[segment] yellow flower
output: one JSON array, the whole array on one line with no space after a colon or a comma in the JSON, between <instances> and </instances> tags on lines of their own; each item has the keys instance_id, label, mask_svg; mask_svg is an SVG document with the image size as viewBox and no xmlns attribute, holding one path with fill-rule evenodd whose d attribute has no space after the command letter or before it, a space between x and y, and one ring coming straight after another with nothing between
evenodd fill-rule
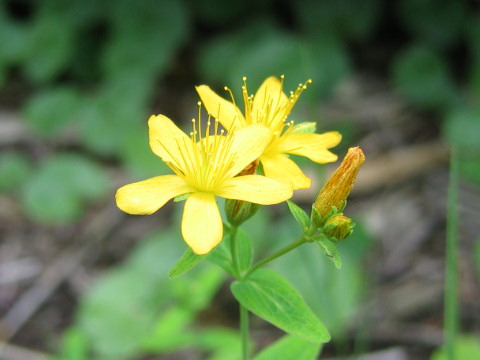
<instances>
[{"instance_id":1,"label":"yellow flower","mask_svg":"<svg viewBox=\"0 0 480 360\"><path fill-rule=\"evenodd\" d=\"M201 120L198 124L193 120L193 131L188 136L163 114L149 118L149 130L150 146L153 152L164 160L176 175L159 176L124 186L117 191L116 198L117 206L126 213L141 215L154 213L172 198L185 194L190 194L186 201L182 221L182 235L187 244L198 254L209 253L223 238L223 224L215 196L252 202L264 205L279 203L286 200L292 196L292 188L284 184L260 175L251 175L237 176L246 166L259 157L270 140L271 135L268 129L260 125L243 129L223 135L223 130L219 133L217 119L213 125L208 121L205 136L201 136ZM214 126L214 135L209 134Z\"/></svg>"},{"instance_id":2,"label":"yellow flower","mask_svg":"<svg viewBox=\"0 0 480 360\"><path fill-rule=\"evenodd\" d=\"M259 158L266 176L292 185L293 190L311 187L311 181L294 162L285 154L291 154L305 156L315 162L323 164L337 160L337 156L326 149L336 146L341 140L341 135L337 132L329 132L321 134L304 133L300 131L302 125L294 125L293 121L287 122L287 118L306 86L306 83L298 86L295 92L291 92L289 98L283 91L283 75L280 80L275 77L268 77L256 92L255 96L249 95L245 77L243 78L244 84L242 88L243 99L245 104L245 116L241 112L235 102L232 92L227 88L232 98L232 102L226 100L218 95L206 85L201 85L196 88L208 112L215 118L229 131L248 127L253 124L262 124L268 127L272 133L272 139Z\"/></svg>"}]
</instances>

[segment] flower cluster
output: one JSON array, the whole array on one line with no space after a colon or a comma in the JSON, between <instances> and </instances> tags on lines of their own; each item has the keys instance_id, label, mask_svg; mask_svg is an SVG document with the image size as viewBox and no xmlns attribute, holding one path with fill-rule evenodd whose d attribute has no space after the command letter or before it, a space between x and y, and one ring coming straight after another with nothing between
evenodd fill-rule
<instances>
[{"instance_id":1,"label":"flower cluster","mask_svg":"<svg viewBox=\"0 0 480 360\"><path fill-rule=\"evenodd\" d=\"M288 120L288 116L307 84L302 84L288 96L283 92L283 78L270 77L264 81L254 96L249 94L245 77L242 91L246 110L243 114L237 106L231 92L231 101L225 100L205 85L198 86L197 91L209 115L203 135L200 111L198 120L192 120L192 131L187 135L164 115L152 116L149 120L149 141L152 151L170 167L174 174L160 176L123 186L116 193L117 206L126 213L141 215L154 213L172 198L185 195L186 199L182 222L182 236L196 254L208 254L223 238L223 224L215 196L256 204L268 205L282 202L290 198L294 190L310 187L311 181L287 155L292 154L304 156L318 163L329 163L338 158L327 149L338 145L342 136L337 132L318 134L304 132L301 124L297 125ZM256 167L261 162L264 175L256 174ZM226 131L220 128L220 123Z\"/></svg>"}]
</instances>

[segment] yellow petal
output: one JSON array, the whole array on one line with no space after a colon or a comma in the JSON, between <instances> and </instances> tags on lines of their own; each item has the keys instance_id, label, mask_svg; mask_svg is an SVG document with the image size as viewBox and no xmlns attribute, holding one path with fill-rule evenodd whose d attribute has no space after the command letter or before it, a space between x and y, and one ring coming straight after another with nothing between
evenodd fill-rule
<instances>
[{"instance_id":1,"label":"yellow petal","mask_svg":"<svg viewBox=\"0 0 480 360\"><path fill-rule=\"evenodd\" d=\"M287 200L293 195L293 191L290 185L259 175L248 175L231 178L225 181L216 193L219 196L231 199L248 201L254 203L265 205L276 204Z\"/></svg>"},{"instance_id":2,"label":"yellow petal","mask_svg":"<svg viewBox=\"0 0 480 360\"><path fill-rule=\"evenodd\" d=\"M191 194L186 201L182 221L182 234L184 239L196 254L205 254L211 251L217 244L221 242L223 235L223 225L218 206L214 195L209 193L197 192Z\"/></svg>"},{"instance_id":3,"label":"yellow petal","mask_svg":"<svg viewBox=\"0 0 480 360\"><path fill-rule=\"evenodd\" d=\"M319 163L329 163L337 160L337 156L326 149L339 145L342 137L341 134L335 131L334 131L321 134L301 133L289 133L280 138L275 147L270 151L280 153L288 153L307 157L313 161Z\"/></svg>"},{"instance_id":4,"label":"yellow petal","mask_svg":"<svg viewBox=\"0 0 480 360\"><path fill-rule=\"evenodd\" d=\"M180 129L170 119L163 115L156 116L151 116L148 122L149 128L149 141L152 151L166 162L170 162L177 159L181 159L180 149L179 146L183 146L191 143L190 138Z\"/></svg>"},{"instance_id":5,"label":"yellow petal","mask_svg":"<svg viewBox=\"0 0 480 360\"><path fill-rule=\"evenodd\" d=\"M213 117L219 120L222 125L229 131L235 128L243 127L246 125L245 120L241 112L235 104L226 100L218 95L207 85L202 85L195 87L208 113Z\"/></svg>"},{"instance_id":6,"label":"yellow petal","mask_svg":"<svg viewBox=\"0 0 480 360\"><path fill-rule=\"evenodd\" d=\"M261 157L260 160L263 166L264 172L266 176L284 183L289 184L293 187L293 190L309 188L311 185L311 179L306 176L296 164L296 163L283 154L269 154Z\"/></svg>"},{"instance_id":7,"label":"yellow petal","mask_svg":"<svg viewBox=\"0 0 480 360\"><path fill-rule=\"evenodd\" d=\"M235 154L236 159L234 165L228 172L228 177L233 177L239 173L248 165L260 157L268 144L269 144L272 137L272 131L268 128L262 125L252 125L235 131L234 136L231 152Z\"/></svg>"},{"instance_id":8,"label":"yellow petal","mask_svg":"<svg viewBox=\"0 0 480 360\"><path fill-rule=\"evenodd\" d=\"M177 196L194 191L194 189L188 186L183 179L175 175L166 175L152 178L142 181L126 185L117 190L116 197L116 201L118 208L127 213L135 215L145 215L152 214L164 205L169 200Z\"/></svg>"},{"instance_id":9,"label":"yellow petal","mask_svg":"<svg viewBox=\"0 0 480 360\"><path fill-rule=\"evenodd\" d=\"M255 119L262 111L266 111L270 108L274 111L269 113L269 117L276 114L275 119L279 116L285 116L289 115L283 111L277 112L278 110L283 108L286 103L288 102L288 98L283 91L281 81L277 78L272 76L266 79L259 88L256 93L254 97L252 109L252 113Z\"/></svg>"}]
</instances>

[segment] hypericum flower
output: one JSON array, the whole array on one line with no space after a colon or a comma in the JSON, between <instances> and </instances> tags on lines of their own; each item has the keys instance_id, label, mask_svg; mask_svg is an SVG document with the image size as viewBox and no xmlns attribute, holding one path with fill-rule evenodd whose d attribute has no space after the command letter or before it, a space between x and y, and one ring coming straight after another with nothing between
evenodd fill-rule
<instances>
[{"instance_id":1,"label":"hypericum flower","mask_svg":"<svg viewBox=\"0 0 480 360\"><path fill-rule=\"evenodd\" d=\"M126 213L142 215L154 213L172 198L185 194L190 194L186 201L182 221L182 236L196 254L208 254L223 238L223 225L215 196L231 199L243 200L264 205L279 203L291 197L293 192L291 186L260 175L237 175L248 165L260 156L269 142L271 135L268 129L260 125L243 129L223 135L223 131L218 131L218 120L212 125L208 120L205 136L201 135L201 121L199 117L198 125L193 119L193 131L188 136L169 119L162 115L150 117L149 122L150 147L154 153L163 159L176 175L159 176L124 186L118 190L116 196L117 206ZM214 135L209 134L213 127Z\"/></svg>"},{"instance_id":2,"label":"hypericum flower","mask_svg":"<svg viewBox=\"0 0 480 360\"><path fill-rule=\"evenodd\" d=\"M323 164L337 160L337 156L326 149L336 146L341 140L341 135L337 132L329 132L322 134L316 134L300 132L300 125L294 125L293 121L287 122L287 118L303 91L311 80L299 85L295 92L291 92L289 98L283 91L283 75L280 80L275 77L270 77L265 80L254 96L248 93L246 78L243 78L244 84L242 88L243 99L245 104L245 116L241 112L235 102L232 92L226 87L225 89L230 92L232 102L226 100L218 95L206 85L201 85L196 88L207 110L213 117L218 119L225 128L230 131L247 127L253 124L263 124L271 130L273 135L270 143L265 149L260 158L266 176L292 185L294 190L310 187L311 181L293 161L285 154L291 154L305 156L315 162Z\"/></svg>"},{"instance_id":3,"label":"hypericum flower","mask_svg":"<svg viewBox=\"0 0 480 360\"><path fill-rule=\"evenodd\" d=\"M340 165L328 180L320 192L313 205L314 211L312 211L312 221L317 225L322 224L332 213L334 206L340 213L345 206L347 198L353 188L358 172L365 160L365 156L360 147L355 147L353 148L349 148L347 153Z\"/></svg>"}]
</instances>

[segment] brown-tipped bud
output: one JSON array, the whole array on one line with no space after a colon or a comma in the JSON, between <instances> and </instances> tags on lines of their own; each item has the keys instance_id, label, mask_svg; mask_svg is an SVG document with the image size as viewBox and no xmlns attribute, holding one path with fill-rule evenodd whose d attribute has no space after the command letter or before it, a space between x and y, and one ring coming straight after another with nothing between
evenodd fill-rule
<instances>
[{"instance_id":1,"label":"brown-tipped bud","mask_svg":"<svg viewBox=\"0 0 480 360\"><path fill-rule=\"evenodd\" d=\"M346 200L354 185L358 171L365 160L365 156L362 150L358 147L354 147L349 149L341 164L323 187L313 205L314 211L312 211L312 222L317 226L322 225L332 214L333 206L339 211L342 211L346 203Z\"/></svg>"},{"instance_id":2,"label":"brown-tipped bud","mask_svg":"<svg viewBox=\"0 0 480 360\"><path fill-rule=\"evenodd\" d=\"M260 207L260 205L252 203L246 201L227 199L225 203L225 210L227 217L228 221L232 224L238 226L248 219L253 216Z\"/></svg>"},{"instance_id":3,"label":"brown-tipped bud","mask_svg":"<svg viewBox=\"0 0 480 360\"><path fill-rule=\"evenodd\" d=\"M256 159L245 167L237 176L250 175L255 174L255 173L260 161L260 159Z\"/></svg>"},{"instance_id":4,"label":"brown-tipped bud","mask_svg":"<svg viewBox=\"0 0 480 360\"><path fill-rule=\"evenodd\" d=\"M337 241L340 241L344 239L349 236L352 231L353 223L351 219L343 215L337 215L329 218L326 222L324 226L324 232L328 237Z\"/></svg>"}]
</instances>

